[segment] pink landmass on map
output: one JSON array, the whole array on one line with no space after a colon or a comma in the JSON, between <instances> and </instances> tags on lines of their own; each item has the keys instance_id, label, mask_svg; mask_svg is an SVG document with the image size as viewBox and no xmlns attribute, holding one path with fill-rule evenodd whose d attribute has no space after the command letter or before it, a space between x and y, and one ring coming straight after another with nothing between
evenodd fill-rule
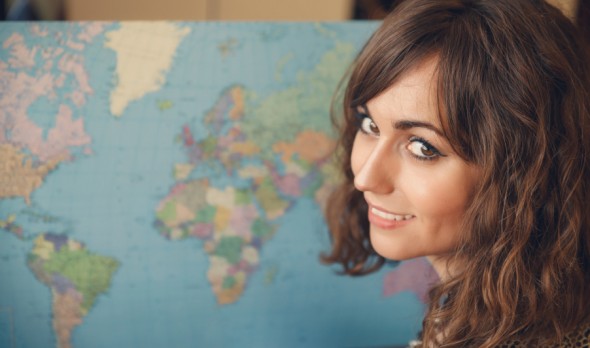
<instances>
[{"instance_id":1,"label":"pink landmass on map","mask_svg":"<svg viewBox=\"0 0 590 348\"><path fill-rule=\"evenodd\" d=\"M3 47L5 49L11 49L11 58L7 61L12 67L17 68L29 68L35 66L35 56L38 49L35 47L29 50L25 44L24 37L18 33L14 33L4 42Z\"/></svg>"},{"instance_id":2,"label":"pink landmass on map","mask_svg":"<svg viewBox=\"0 0 590 348\"><path fill-rule=\"evenodd\" d=\"M58 66L60 70L65 73L70 73L74 75L79 85L79 89L83 92L90 95L93 91L90 86L88 76L82 62L83 57L79 56L75 56L64 54L59 61Z\"/></svg>"},{"instance_id":3,"label":"pink landmass on map","mask_svg":"<svg viewBox=\"0 0 590 348\"><path fill-rule=\"evenodd\" d=\"M40 161L44 162L57 157L68 158L70 153L69 148L91 144L91 138L85 133L83 119L73 120L72 111L68 106L61 104L55 118L56 122L55 127L49 130L46 141L43 138L43 129L25 117L18 118L16 123L12 129L12 133L11 142L16 143L23 147L27 147L33 155L37 156Z\"/></svg>"},{"instance_id":4,"label":"pink landmass on map","mask_svg":"<svg viewBox=\"0 0 590 348\"><path fill-rule=\"evenodd\" d=\"M56 126L48 132L47 140L43 146L46 149L39 153L39 157L41 160L52 158L66 152L69 152L68 147L77 147L90 144L91 138L85 132L83 119L79 118L73 121L72 114L72 110L67 106L62 104L56 117Z\"/></svg>"},{"instance_id":5,"label":"pink landmass on map","mask_svg":"<svg viewBox=\"0 0 590 348\"><path fill-rule=\"evenodd\" d=\"M69 74L73 76L78 84L70 96L75 105L79 107L85 104L87 95L93 93L86 70L84 69L82 56L64 53L63 48L47 48L39 49L43 57L48 59L44 65L45 71L36 72L35 76L29 75L26 70L11 72L7 70L8 66L13 69L23 68L27 64L34 64L34 57L38 47L26 48L23 36L15 33L3 43L3 48L10 48L12 56L15 60L9 60L7 66L4 62L0 66L0 80L10 82L0 88L0 144L9 143L17 147L26 149L42 163L52 159L59 158L65 159L70 158L70 147L88 146L92 140L84 130L84 120L80 117L75 119L73 110L65 104L59 105L57 114L47 116L55 118L55 126L47 131L46 140L44 129L29 118L28 112L33 103L44 97L54 101L57 94L55 89L61 87ZM61 56L57 65L61 72L56 79L49 70L53 65L50 60Z\"/></svg>"},{"instance_id":6,"label":"pink landmass on map","mask_svg":"<svg viewBox=\"0 0 590 348\"><path fill-rule=\"evenodd\" d=\"M284 175L280 175L274 165L267 162L267 167L269 168L270 176L276 188L283 194L296 197L302 195L301 188L301 178L297 175L293 173L288 173Z\"/></svg>"},{"instance_id":7,"label":"pink landmass on map","mask_svg":"<svg viewBox=\"0 0 590 348\"><path fill-rule=\"evenodd\" d=\"M209 223L195 223L192 227L191 231L191 235L197 238L201 239L205 239L210 237L213 235L214 229L213 225Z\"/></svg>"},{"instance_id":8,"label":"pink landmass on map","mask_svg":"<svg viewBox=\"0 0 590 348\"><path fill-rule=\"evenodd\" d=\"M66 43L66 45L70 48L75 50L80 51L84 50L85 47L84 44L70 40L69 39Z\"/></svg>"},{"instance_id":9,"label":"pink landmass on map","mask_svg":"<svg viewBox=\"0 0 590 348\"><path fill-rule=\"evenodd\" d=\"M181 182L179 183L178 183L172 187L168 196L166 198L171 197L179 194L186 189L187 185L185 183ZM163 206L163 204L161 204L161 206L157 209L161 209ZM164 203L168 201L167 198L164 202Z\"/></svg>"},{"instance_id":10,"label":"pink landmass on map","mask_svg":"<svg viewBox=\"0 0 590 348\"><path fill-rule=\"evenodd\" d=\"M5 81L10 81L9 86L0 86L0 129L5 130L0 133L0 143L6 143L5 135L7 131L11 131L11 142L19 146L26 146L27 144L24 139L28 138L27 131L35 131L35 127L31 127L32 122L28 121L27 114L28 107L37 99L42 96L50 94L53 89L53 80L50 74L43 74L36 79L24 73L14 73L1 69L0 78ZM39 129L38 134L41 129L35 125Z\"/></svg>"},{"instance_id":11,"label":"pink landmass on map","mask_svg":"<svg viewBox=\"0 0 590 348\"><path fill-rule=\"evenodd\" d=\"M257 265L253 265L249 264L246 260L241 260L239 263L228 268L227 273L230 275L234 275L239 272L242 271L246 273L247 274L249 274L255 271Z\"/></svg>"},{"instance_id":12,"label":"pink landmass on map","mask_svg":"<svg viewBox=\"0 0 590 348\"><path fill-rule=\"evenodd\" d=\"M80 107L84 105L86 101L86 97L84 93L82 91L76 90L69 95L69 96L75 106Z\"/></svg>"},{"instance_id":13,"label":"pink landmass on map","mask_svg":"<svg viewBox=\"0 0 590 348\"><path fill-rule=\"evenodd\" d=\"M252 222L260 215L257 210L255 206L251 204L237 206L233 209L232 214L230 218L230 226L236 234L242 237L247 238L251 237L252 233L251 234Z\"/></svg>"},{"instance_id":14,"label":"pink landmass on map","mask_svg":"<svg viewBox=\"0 0 590 348\"><path fill-rule=\"evenodd\" d=\"M46 30L42 30L40 26L41 25L33 25L30 30L31 34L35 36L41 37L45 37L48 35L48 31Z\"/></svg>"},{"instance_id":15,"label":"pink landmass on map","mask_svg":"<svg viewBox=\"0 0 590 348\"><path fill-rule=\"evenodd\" d=\"M298 197L302 194L301 189L300 179L297 175L293 174L288 174L281 177L273 178L275 184L281 192L287 195Z\"/></svg>"},{"instance_id":16,"label":"pink landmass on map","mask_svg":"<svg viewBox=\"0 0 590 348\"><path fill-rule=\"evenodd\" d=\"M57 335L58 345L59 348L71 348L71 336L74 328L82 323L84 315L81 309L83 299L81 293L74 289L69 289L64 293L62 294L56 291L52 291L53 297L53 327Z\"/></svg>"},{"instance_id":17,"label":"pink landmass on map","mask_svg":"<svg viewBox=\"0 0 590 348\"><path fill-rule=\"evenodd\" d=\"M41 55L44 60L48 60L56 57L60 55L64 52L63 48L59 47L54 47L56 48L46 48L41 51Z\"/></svg>"},{"instance_id":18,"label":"pink landmass on map","mask_svg":"<svg viewBox=\"0 0 590 348\"><path fill-rule=\"evenodd\" d=\"M91 43L95 36L99 35L103 32L105 27L108 23L104 22L89 22L83 25L84 31L78 34L77 38L82 41L86 42L87 43Z\"/></svg>"},{"instance_id":19,"label":"pink landmass on map","mask_svg":"<svg viewBox=\"0 0 590 348\"><path fill-rule=\"evenodd\" d=\"M415 294L422 303L427 303L428 299L428 292L431 286L438 282L439 278L436 272L425 257L418 258L401 262L396 268L385 275L383 283L383 296L389 297L404 291L409 291Z\"/></svg>"},{"instance_id":20,"label":"pink landmass on map","mask_svg":"<svg viewBox=\"0 0 590 348\"><path fill-rule=\"evenodd\" d=\"M55 79L55 83L54 83L56 87L63 87L64 84L66 79L66 75L62 73Z\"/></svg>"},{"instance_id":21,"label":"pink landmass on map","mask_svg":"<svg viewBox=\"0 0 590 348\"><path fill-rule=\"evenodd\" d=\"M244 134L237 128L234 127L228 131L227 135L223 135L218 137L218 147L223 148L228 148L234 143L237 141L243 141L245 138Z\"/></svg>"}]
</instances>

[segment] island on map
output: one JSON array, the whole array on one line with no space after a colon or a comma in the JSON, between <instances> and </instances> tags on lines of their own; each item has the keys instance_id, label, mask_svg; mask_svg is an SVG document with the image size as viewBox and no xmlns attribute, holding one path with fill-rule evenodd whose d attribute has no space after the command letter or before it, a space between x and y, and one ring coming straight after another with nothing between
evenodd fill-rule
<instances>
[{"instance_id":1,"label":"island on map","mask_svg":"<svg viewBox=\"0 0 590 348\"><path fill-rule=\"evenodd\" d=\"M123 22L118 30L107 32L105 46L117 52L116 78L117 84L111 94L110 111L115 116L120 117L130 102L140 99L147 94L159 90L166 81L165 77L172 64L176 50L181 41L191 30L187 27L182 28L171 22Z\"/></svg>"}]
</instances>

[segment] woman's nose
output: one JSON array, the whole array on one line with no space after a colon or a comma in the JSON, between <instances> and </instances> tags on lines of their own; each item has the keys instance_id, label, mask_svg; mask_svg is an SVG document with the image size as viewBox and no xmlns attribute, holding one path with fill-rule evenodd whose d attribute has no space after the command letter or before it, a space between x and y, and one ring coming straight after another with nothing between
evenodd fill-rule
<instances>
[{"instance_id":1,"label":"woman's nose","mask_svg":"<svg viewBox=\"0 0 590 348\"><path fill-rule=\"evenodd\" d=\"M368 153L364 153L364 158L360 159L361 164L359 169L355 172L354 184L357 190L365 192L369 191L374 193L383 194L391 193L394 189L393 180L393 175L395 171L395 164L393 160L393 154L390 148L384 144L376 144Z\"/></svg>"}]
</instances>

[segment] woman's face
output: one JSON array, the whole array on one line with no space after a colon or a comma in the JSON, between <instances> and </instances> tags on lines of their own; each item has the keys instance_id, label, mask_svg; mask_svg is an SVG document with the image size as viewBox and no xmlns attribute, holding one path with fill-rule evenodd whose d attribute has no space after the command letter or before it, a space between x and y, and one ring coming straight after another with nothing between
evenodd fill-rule
<instances>
[{"instance_id":1,"label":"woman's face","mask_svg":"<svg viewBox=\"0 0 590 348\"><path fill-rule=\"evenodd\" d=\"M442 132L438 113L435 69L438 60L431 58L405 74L390 87L358 110L359 130L355 138L351 158L355 187L363 193L369 208L370 238L374 249L385 258L401 260L422 256L430 256L431 261L442 260L456 247L463 216L478 175L478 170L455 154Z\"/></svg>"}]
</instances>

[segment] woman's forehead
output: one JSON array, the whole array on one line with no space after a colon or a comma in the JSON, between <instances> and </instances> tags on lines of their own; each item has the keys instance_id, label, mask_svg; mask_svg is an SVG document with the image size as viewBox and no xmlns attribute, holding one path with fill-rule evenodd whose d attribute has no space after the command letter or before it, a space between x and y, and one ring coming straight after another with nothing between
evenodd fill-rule
<instances>
[{"instance_id":1,"label":"woman's forehead","mask_svg":"<svg viewBox=\"0 0 590 348\"><path fill-rule=\"evenodd\" d=\"M432 84L432 91L436 91L436 87L438 80L440 59L438 53L431 53L411 63L404 62L404 69L388 64L382 64L374 61L374 66L387 67L381 71L364 71L369 75L375 75L383 77L382 81L385 80L390 81L373 95L366 95L364 90L371 81L366 81L362 75L360 78L362 82L357 85L355 95L360 96L365 94L364 100L359 100L356 105L352 105L353 107L364 104L395 86L402 84L408 87L415 85L424 85L425 80Z\"/></svg>"},{"instance_id":2,"label":"woman's forehead","mask_svg":"<svg viewBox=\"0 0 590 348\"><path fill-rule=\"evenodd\" d=\"M405 72L383 91L366 102L362 107L369 109L379 108L379 110L389 113L404 115L408 113L415 117L420 117L419 114L430 113L433 117L438 118L438 80L437 76L438 66L438 59L427 59Z\"/></svg>"}]
</instances>

